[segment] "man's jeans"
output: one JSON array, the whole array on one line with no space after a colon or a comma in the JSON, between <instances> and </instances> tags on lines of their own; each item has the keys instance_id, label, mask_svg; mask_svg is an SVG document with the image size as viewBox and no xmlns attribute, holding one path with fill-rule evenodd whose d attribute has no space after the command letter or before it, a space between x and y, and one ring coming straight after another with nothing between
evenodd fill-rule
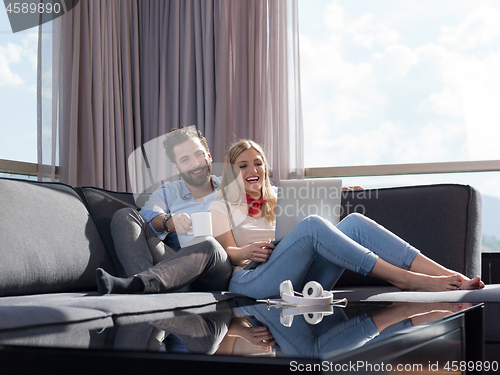
<instances>
[{"instance_id":1,"label":"man's jeans","mask_svg":"<svg viewBox=\"0 0 500 375\"><path fill-rule=\"evenodd\" d=\"M149 225L138 211L127 207L116 212L111 223L111 231L117 255L128 277L136 276L141 278L145 285L145 293L153 293L175 291L189 285L191 290L198 291L222 291L228 289L228 284L232 271L232 267L226 252L218 242L212 237L195 238L184 248L174 251L157 238Z\"/></svg>"},{"instance_id":2,"label":"man's jeans","mask_svg":"<svg viewBox=\"0 0 500 375\"><path fill-rule=\"evenodd\" d=\"M243 269L239 271L232 277L229 287L230 292L243 294L257 299L270 297L279 295L279 284L285 280L291 280L295 290L301 291L306 282L313 280L318 282L326 289L331 289L342 273L344 269L348 269L366 275L371 271L379 257L400 268L408 269L418 253L416 249L392 233L365 216L358 214L350 214L336 226L315 215L309 216L300 223L276 246L267 262L263 263L254 269Z\"/></svg>"}]
</instances>

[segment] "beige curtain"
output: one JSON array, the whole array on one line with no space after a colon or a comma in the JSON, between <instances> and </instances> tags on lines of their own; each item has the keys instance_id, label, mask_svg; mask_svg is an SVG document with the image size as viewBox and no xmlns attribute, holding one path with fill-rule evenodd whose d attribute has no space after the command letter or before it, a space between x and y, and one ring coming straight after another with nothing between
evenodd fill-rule
<instances>
[{"instance_id":1,"label":"beige curtain","mask_svg":"<svg viewBox=\"0 0 500 375\"><path fill-rule=\"evenodd\" d=\"M214 160L221 162L230 143L240 138L251 138L264 145L268 152L275 179L302 175L302 133L298 66L298 39L286 38L291 32L298 36L296 18L297 0L81 0L72 11L50 23L50 30L43 31L39 50L38 117L39 141L39 180L54 180L59 165L59 180L74 186L87 185L120 191L133 191L127 158L174 127L194 125L206 135ZM147 168L163 170L168 163L161 149L157 148L140 161Z\"/></svg>"},{"instance_id":2,"label":"beige curtain","mask_svg":"<svg viewBox=\"0 0 500 375\"><path fill-rule=\"evenodd\" d=\"M300 70L298 54L298 17L296 0L216 0L215 4L216 90L217 94L215 131L217 135L212 153L216 160L223 160L229 144L241 138L250 138L263 145L268 157L275 181L286 178L303 178L303 135L300 93Z\"/></svg>"},{"instance_id":3,"label":"beige curtain","mask_svg":"<svg viewBox=\"0 0 500 375\"><path fill-rule=\"evenodd\" d=\"M42 85L37 88L46 99L42 101L39 128L39 164L52 165L59 161L59 180L74 186L83 185L102 187L112 190L127 191L129 185L125 158L141 143L140 70L138 58L139 44L137 33L139 26L137 5L135 1L123 0L104 1L80 1L72 11L52 22L53 33L51 42L47 40L38 56L51 49L53 62L42 67L42 74L52 78L42 80ZM54 179L55 168L39 168L39 179Z\"/></svg>"}]
</instances>

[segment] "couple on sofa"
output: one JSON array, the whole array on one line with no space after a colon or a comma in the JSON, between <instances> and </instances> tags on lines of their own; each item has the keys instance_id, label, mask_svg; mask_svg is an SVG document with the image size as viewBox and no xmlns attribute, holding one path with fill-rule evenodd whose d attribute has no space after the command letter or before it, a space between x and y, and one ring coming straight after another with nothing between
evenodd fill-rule
<instances>
[{"instance_id":1,"label":"couple on sofa","mask_svg":"<svg viewBox=\"0 0 500 375\"><path fill-rule=\"evenodd\" d=\"M205 138L193 126L170 132L164 143L167 155L182 179L164 184L154 192L140 213L132 209L122 209L112 218L111 229L116 251L128 277L122 278L111 276L101 269L96 270L99 293L158 293L178 290L188 285L195 291L214 291L227 290L254 298L263 298L278 295L280 282L291 279L292 284L301 288L310 280L318 281L325 289L331 289L345 268L359 273L383 279L403 290L440 291L463 289L482 289L484 285L479 276L470 279L433 261L392 233L371 220L359 214L350 214L336 226L315 215L306 218L275 246L269 239L274 238L277 198L270 184L266 156L259 144L249 140L241 140L230 147L225 162L222 180L211 174L212 159ZM190 214L202 211L211 211L215 237L192 238L188 233L191 227ZM171 231L176 233L182 248L175 250L162 241ZM261 262L257 267L247 267L251 261Z\"/></svg>"}]
</instances>

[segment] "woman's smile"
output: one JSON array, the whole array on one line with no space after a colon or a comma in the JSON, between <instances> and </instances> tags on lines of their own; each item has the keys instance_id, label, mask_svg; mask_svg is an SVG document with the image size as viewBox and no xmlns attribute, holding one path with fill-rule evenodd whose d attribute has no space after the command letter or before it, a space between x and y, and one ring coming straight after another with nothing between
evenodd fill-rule
<instances>
[{"instance_id":1,"label":"woman's smile","mask_svg":"<svg viewBox=\"0 0 500 375\"><path fill-rule=\"evenodd\" d=\"M258 176L253 176L246 179L246 181L250 184L258 183L260 179Z\"/></svg>"},{"instance_id":2,"label":"woman's smile","mask_svg":"<svg viewBox=\"0 0 500 375\"><path fill-rule=\"evenodd\" d=\"M234 164L235 172L236 174L240 173L243 181L243 186L246 193L256 198L260 198L262 191L262 187L264 183L264 178L266 170L266 166L261 155L257 150L250 148L241 153L236 159Z\"/></svg>"}]
</instances>

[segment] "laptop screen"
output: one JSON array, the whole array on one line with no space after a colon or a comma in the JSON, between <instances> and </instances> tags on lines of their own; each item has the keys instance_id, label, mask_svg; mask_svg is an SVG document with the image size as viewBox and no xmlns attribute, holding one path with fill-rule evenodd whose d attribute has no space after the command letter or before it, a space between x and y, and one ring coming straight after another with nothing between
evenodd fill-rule
<instances>
[{"instance_id":1,"label":"laptop screen","mask_svg":"<svg viewBox=\"0 0 500 375\"><path fill-rule=\"evenodd\" d=\"M337 225L340 217L341 207L342 179L333 178L325 178L321 179L291 180L281 180L278 187L278 199L276 215L276 241L280 240L285 236L301 221L308 216L313 215L317 215Z\"/></svg>"}]
</instances>

